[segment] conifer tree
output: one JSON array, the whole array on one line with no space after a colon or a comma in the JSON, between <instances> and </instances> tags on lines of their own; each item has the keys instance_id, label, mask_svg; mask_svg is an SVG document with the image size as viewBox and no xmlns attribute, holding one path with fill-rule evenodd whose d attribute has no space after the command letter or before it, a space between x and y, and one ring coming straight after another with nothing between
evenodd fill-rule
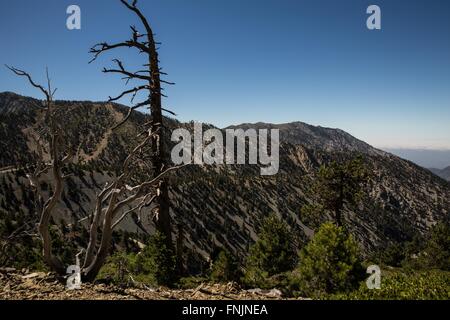
<instances>
[{"instance_id":1,"label":"conifer tree","mask_svg":"<svg viewBox=\"0 0 450 320\"><path fill-rule=\"evenodd\" d=\"M342 228L330 222L322 224L319 230L305 248L301 251L299 259L299 265L297 270L299 275L298 284L303 294L312 295L345 291L355 288L364 275L364 271L361 265L359 249L357 244L353 237Z\"/></svg>"},{"instance_id":2,"label":"conifer tree","mask_svg":"<svg viewBox=\"0 0 450 320\"><path fill-rule=\"evenodd\" d=\"M294 238L286 223L273 214L268 217L264 220L260 231L258 235L258 240L250 249L250 253L247 259L246 268L246 272L244 280L248 285L256 285L260 284L268 277L294 269L297 258L297 254L294 245Z\"/></svg>"},{"instance_id":3,"label":"conifer tree","mask_svg":"<svg viewBox=\"0 0 450 320\"><path fill-rule=\"evenodd\" d=\"M343 226L342 212L345 205L355 205L362 198L364 185L368 180L369 176L367 170L361 157L357 157L353 159L342 163L334 161L330 164L320 168L317 180L314 187L314 192L319 196L321 204L323 208L330 211L335 222L339 226Z\"/></svg>"}]
</instances>

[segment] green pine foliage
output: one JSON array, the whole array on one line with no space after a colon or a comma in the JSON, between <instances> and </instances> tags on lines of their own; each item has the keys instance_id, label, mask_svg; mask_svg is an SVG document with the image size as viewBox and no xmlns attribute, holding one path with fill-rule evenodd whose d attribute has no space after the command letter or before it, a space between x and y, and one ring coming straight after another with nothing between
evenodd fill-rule
<instances>
[{"instance_id":1,"label":"green pine foliage","mask_svg":"<svg viewBox=\"0 0 450 320\"><path fill-rule=\"evenodd\" d=\"M278 274L292 270L296 264L297 258L297 254L294 245L294 238L286 223L281 220L275 215L271 215L264 220L260 231L258 235L258 241L250 248L250 252L246 264L246 270L243 281L247 286L253 286L266 287L268 278Z\"/></svg>"},{"instance_id":2,"label":"green pine foliage","mask_svg":"<svg viewBox=\"0 0 450 320\"><path fill-rule=\"evenodd\" d=\"M381 283L380 289L368 289L365 282L361 282L360 286L357 290L347 293L341 293L322 297L326 299L341 300L433 300L446 300L450 299L450 272L434 270L422 271L404 271L400 269L396 269L388 271L382 270Z\"/></svg>"},{"instance_id":3,"label":"green pine foliage","mask_svg":"<svg viewBox=\"0 0 450 320\"><path fill-rule=\"evenodd\" d=\"M426 248L424 252L424 258L426 262L426 266L430 268L435 268L443 270L450 271L450 223L446 222L441 222L432 227L431 235Z\"/></svg>"},{"instance_id":4,"label":"green pine foliage","mask_svg":"<svg viewBox=\"0 0 450 320\"><path fill-rule=\"evenodd\" d=\"M407 252L405 244L401 243L394 243L384 248L380 249L377 253L374 258L377 262L377 263L385 265L392 267L401 267L407 256Z\"/></svg>"},{"instance_id":5,"label":"green pine foliage","mask_svg":"<svg viewBox=\"0 0 450 320\"><path fill-rule=\"evenodd\" d=\"M138 253L128 253L124 251L120 251L109 257L107 262L102 268L96 280L110 281L119 285L142 284L152 286L164 285L171 286L176 282L176 257L172 250L167 247L164 240L164 234L157 232L155 235L151 236L145 247Z\"/></svg>"},{"instance_id":6,"label":"green pine foliage","mask_svg":"<svg viewBox=\"0 0 450 320\"><path fill-rule=\"evenodd\" d=\"M237 281L239 278L239 267L237 262L233 255L229 252L223 249L218 255L212 265L211 270L210 279L214 282L224 282Z\"/></svg>"},{"instance_id":7,"label":"green pine foliage","mask_svg":"<svg viewBox=\"0 0 450 320\"><path fill-rule=\"evenodd\" d=\"M323 294L345 291L349 291L357 286L359 281L364 277L364 272L361 263L358 245L352 236L347 234L343 228L328 222L322 225L313 238L301 252L298 267L296 271L296 279L294 279L294 284L303 296L319 296Z\"/></svg>"},{"instance_id":8,"label":"green pine foliage","mask_svg":"<svg viewBox=\"0 0 450 320\"><path fill-rule=\"evenodd\" d=\"M320 204L331 213L335 221L338 225L342 225L342 211L345 205L355 205L363 196L363 186L369 181L369 174L362 157L357 157L342 163L334 161L327 165L322 166L319 170L318 177L313 189L320 200Z\"/></svg>"},{"instance_id":9,"label":"green pine foliage","mask_svg":"<svg viewBox=\"0 0 450 320\"><path fill-rule=\"evenodd\" d=\"M97 277L97 281L104 281L113 283L119 286L128 286L133 284L134 277L133 276L136 265L136 255L132 253L127 253L123 251L116 251L113 255L109 256L107 262L101 269Z\"/></svg>"},{"instance_id":10,"label":"green pine foliage","mask_svg":"<svg viewBox=\"0 0 450 320\"><path fill-rule=\"evenodd\" d=\"M162 233L158 232L151 237L146 247L136 256L136 270L137 274L142 274L154 284L172 286L176 280L176 256L172 249L166 246L165 236Z\"/></svg>"},{"instance_id":11,"label":"green pine foliage","mask_svg":"<svg viewBox=\"0 0 450 320\"><path fill-rule=\"evenodd\" d=\"M404 269L413 270L438 269L446 271L450 271L450 224L446 221L442 221L433 226L428 237L419 236L415 236L411 241L402 243L394 243L379 251L373 259L378 263L392 267L403 267Z\"/></svg>"}]
</instances>

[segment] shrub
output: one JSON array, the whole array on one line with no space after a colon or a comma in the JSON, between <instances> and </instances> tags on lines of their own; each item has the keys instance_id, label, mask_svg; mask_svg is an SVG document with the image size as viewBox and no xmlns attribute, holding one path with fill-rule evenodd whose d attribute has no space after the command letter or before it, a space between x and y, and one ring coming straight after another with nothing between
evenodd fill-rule
<instances>
[{"instance_id":1,"label":"shrub","mask_svg":"<svg viewBox=\"0 0 450 320\"><path fill-rule=\"evenodd\" d=\"M398 243L394 243L390 245L380 249L375 256L375 258L379 263L394 267L401 267L406 257L407 251L404 244Z\"/></svg>"},{"instance_id":2,"label":"shrub","mask_svg":"<svg viewBox=\"0 0 450 320\"><path fill-rule=\"evenodd\" d=\"M297 260L297 254L294 245L294 239L286 223L282 221L274 214L265 219L258 235L259 240L250 248L250 253L247 259L245 276L242 281L248 286L254 286L265 287L267 278L293 269Z\"/></svg>"},{"instance_id":3,"label":"shrub","mask_svg":"<svg viewBox=\"0 0 450 320\"><path fill-rule=\"evenodd\" d=\"M450 271L450 225L448 221L442 221L435 225L431 230L429 237L419 243L415 240L406 246L407 257L402 266L408 269L422 270L427 269L438 269L448 271Z\"/></svg>"},{"instance_id":4,"label":"shrub","mask_svg":"<svg viewBox=\"0 0 450 320\"><path fill-rule=\"evenodd\" d=\"M97 277L97 280L102 281L108 281L120 286L127 286L133 283L133 275L136 263L136 254L128 254L124 252L117 252L110 256L107 261L101 269Z\"/></svg>"},{"instance_id":5,"label":"shrub","mask_svg":"<svg viewBox=\"0 0 450 320\"><path fill-rule=\"evenodd\" d=\"M222 250L217 257L212 266L211 271L210 277L212 281L217 282L224 282L235 281L239 279L239 270L237 262L234 258L228 251Z\"/></svg>"},{"instance_id":6,"label":"shrub","mask_svg":"<svg viewBox=\"0 0 450 320\"><path fill-rule=\"evenodd\" d=\"M141 279L145 282L152 285L173 285L176 280L176 257L172 249L167 247L165 240L165 237L162 233L158 232L152 236L144 249L136 256L136 270L137 280Z\"/></svg>"},{"instance_id":7,"label":"shrub","mask_svg":"<svg viewBox=\"0 0 450 320\"><path fill-rule=\"evenodd\" d=\"M108 258L107 262L102 268L96 280L107 280L119 285L142 284L153 286L162 285L172 286L176 280L176 263L175 256L172 251L165 246L164 236L160 233L155 233L149 240L145 248L137 254L132 253L118 252Z\"/></svg>"},{"instance_id":8,"label":"shrub","mask_svg":"<svg viewBox=\"0 0 450 320\"><path fill-rule=\"evenodd\" d=\"M301 294L309 296L315 296L327 293L331 293L351 290L355 288L358 282L365 275L360 261L358 245L351 235L348 235L342 228L328 222L322 225L311 241L300 253L300 260L297 272L297 277L295 285L299 288Z\"/></svg>"},{"instance_id":9,"label":"shrub","mask_svg":"<svg viewBox=\"0 0 450 320\"><path fill-rule=\"evenodd\" d=\"M430 267L450 271L450 224L446 222L440 222L433 227L431 232L431 236L427 244L425 251L425 258L427 266Z\"/></svg>"},{"instance_id":10,"label":"shrub","mask_svg":"<svg viewBox=\"0 0 450 320\"><path fill-rule=\"evenodd\" d=\"M367 288L366 284L362 282L358 290L345 294L339 294L328 296L327 299L376 300L446 300L450 299L450 272L446 272L434 270L431 271L407 272L395 270L391 272L382 272L381 284L381 288L371 290Z\"/></svg>"}]
</instances>

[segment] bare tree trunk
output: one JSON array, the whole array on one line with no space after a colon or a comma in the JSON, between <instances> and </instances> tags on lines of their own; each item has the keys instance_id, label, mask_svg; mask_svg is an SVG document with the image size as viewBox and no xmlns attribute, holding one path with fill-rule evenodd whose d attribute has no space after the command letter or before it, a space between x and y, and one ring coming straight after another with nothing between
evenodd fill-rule
<instances>
[{"instance_id":1,"label":"bare tree trunk","mask_svg":"<svg viewBox=\"0 0 450 320\"><path fill-rule=\"evenodd\" d=\"M43 258L45 262L51 269L60 274L65 274L65 269L63 265L60 260L53 256L52 251L52 244L50 234L50 222L54 208L61 199L64 186L61 170L58 163L58 160L54 159L53 168L52 167L53 174L53 178L55 182L55 189L53 195L49 199L43 209L39 223L38 227L39 233L42 239L43 251ZM58 139L54 136L54 140ZM56 148L55 144L53 148Z\"/></svg>"},{"instance_id":2,"label":"bare tree trunk","mask_svg":"<svg viewBox=\"0 0 450 320\"><path fill-rule=\"evenodd\" d=\"M164 143L165 139L165 132L164 121L162 113L162 98L159 59L155 41L153 35L153 31L145 18L142 16L144 25L147 31L149 53L149 68L150 76L149 85L151 89L149 98L151 102L150 106L152 118L152 131L154 134L152 141L152 160L155 171L154 176L159 175L168 166L165 157ZM174 249L172 235L172 231L167 181L163 179L160 185L160 195L156 200L156 213L154 221L156 227L165 237L166 245L173 251Z\"/></svg>"},{"instance_id":3,"label":"bare tree trunk","mask_svg":"<svg viewBox=\"0 0 450 320\"><path fill-rule=\"evenodd\" d=\"M99 249L96 255L90 264L83 271L84 276L85 280L89 281L93 281L96 277L101 268L105 263L109 253L112 236L112 221L114 213L118 210L113 206L117 201L118 194L114 193L111 197L109 206L107 211L104 217L101 240Z\"/></svg>"},{"instance_id":4,"label":"bare tree trunk","mask_svg":"<svg viewBox=\"0 0 450 320\"><path fill-rule=\"evenodd\" d=\"M38 231L42 240L44 261L51 269L59 274L65 274L65 269L62 263L52 252L52 242L50 232L50 224L53 212L56 206L61 200L64 188L64 177L62 172L62 168L66 162L72 159L71 152L64 156L60 149L60 140L59 131L53 108L53 97L56 90L52 90L50 78L47 69L47 88L35 83L29 73L12 67L5 66L19 76L26 77L31 85L41 91L46 96L45 116L38 120L37 129L47 130L48 138L43 134L36 140L39 158L34 172L28 175L31 187L35 190L37 196L40 200L43 199L39 178L44 173L50 170L54 184L54 191L44 205L37 208L39 215ZM41 140L47 140L49 148L50 163L46 164L44 160L43 151L44 147L41 144ZM50 123L44 123L45 118ZM38 127L43 124L44 128Z\"/></svg>"},{"instance_id":5,"label":"bare tree trunk","mask_svg":"<svg viewBox=\"0 0 450 320\"><path fill-rule=\"evenodd\" d=\"M138 49L140 53L146 54L148 58L144 66L147 70L142 70L134 73L126 70L121 61L114 59L120 69L104 69L103 71L107 73L117 73L125 75L125 79L145 80L147 84L125 91L116 98L110 98L110 101L115 101L123 97L128 94L133 94L133 98L139 90L148 90L148 100L140 103L131 108L130 112L140 107L148 105L151 113L152 120L150 128L152 137L150 142L152 146L152 153L151 160L154 172L153 177L157 176L167 168L168 163L165 158L164 142L165 140L163 111L174 113L162 107L162 93L161 84L163 83L171 85L174 84L161 79L162 72L159 63L157 48L157 44L154 38L153 31L148 21L136 5L137 1L135 0L130 3L126 0L120 0L128 9L135 13L140 20L145 29L145 34L140 34L134 26L131 27L133 34L132 39L124 42L114 44L100 43L93 47L90 52L94 54L93 62L101 53L118 48L131 48ZM156 199L154 211L155 215L153 220L157 229L164 234L169 248L173 249L171 218L170 215L170 205L168 193L167 181L163 179L160 185L158 198ZM122 124L129 118L130 114L120 123ZM145 40L141 39L145 36Z\"/></svg>"},{"instance_id":6,"label":"bare tree trunk","mask_svg":"<svg viewBox=\"0 0 450 320\"><path fill-rule=\"evenodd\" d=\"M94 258L97 241L97 236L99 225L101 221L103 210L102 204L108 192L110 192L114 185L111 183L108 187L108 185L101 191L97 197L96 207L92 219L89 232L90 237L84 261L83 266L89 266L92 262Z\"/></svg>"},{"instance_id":7,"label":"bare tree trunk","mask_svg":"<svg viewBox=\"0 0 450 320\"><path fill-rule=\"evenodd\" d=\"M131 107L124 119L114 126L113 130L125 123L133 111L141 107L148 106L151 116L151 122L145 124L142 132L135 139L142 142L126 157L121 174L97 196L97 205L91 222L90 233L90 239L82 271L86 280L93 280L103 265L109 253L113 229L131 212L153 206L153 220L157 229L165 236L167 248L175 252L173 243L167 182L164 174L180 167L169 168L165 158L164 141L165 141L163 111L174 113L162 107L162 95L161 83L174 84L161 79L161 74L164 74L159 67L158 53L152 30L147 20L140 10L136 7L137 1L120 0L124 6L133 12L140 20L145 29L145 34L139 33L136 27L131 26L132 39L114 44L100 43L90 49L94 56L91 62L104 52L118 48L130 48L137 49L140 54L145 54L148 58L143 66L144 70L133 72L127 70L121 61L117 59L112 60L118 65L117 69L103 69L104 73L117 73L123 75L127 81L132 80L144 81L143 84L122 92L119 96L109 99L110 103L116 101L127 95L133 95L132 102L139 91L148 91L148 99ZM133 180L133 162L138 158L138 166L149 168L149 176L143 178L148 180L135 187L131 187L125 184ZM125 212L117 219L116 215L127 205L134 205L135 200L139 202L137 206ZM100 226L102 230L100 242L98 246L97 230ZM105 201L109 201L108 205L103 209ZM150 160L151 165L145 162Z\"/></svg>"},{"instance_id":8,"label":"bare tree trunk","mask_svg":"<svg viewBox=\"0 0 450 320\"><path fill-rule=\"evenodd\" d=\"M96 277L101 268L105 263L110 251L112 237L112 233L114 229L126 215L136 210L140 210L144 207L151 205L156 198L153 191L148 192L148 189L157 186L168 172L181 168L181 166L168 168L152 179L134 187L124 186L122 184L123 175L118 178L109 188L111 188L106 197L110 200L102 218L102 233L99 248L95 255L93 252L96 242L96 231L91 234L91 239L87 250L92 250L91 254L86 256L86 259L82 269L82 275L85 281L93 281ZM137 201L139 203L137 206L127 211L113 223L118 213L126 206ZM128 192L132 194L119 202L120 197L125 195ZM97 222L98 217L94 216L94 220L91 226L92 229ZM133 154L132 152L127 159L130 159ZM99 202L103 202L103 197ZM135 149L139 150L139 146ZM153 196L148 200L149 196ZM107 190L106 187L103 191Z\"/></svg>"}]
</instances>

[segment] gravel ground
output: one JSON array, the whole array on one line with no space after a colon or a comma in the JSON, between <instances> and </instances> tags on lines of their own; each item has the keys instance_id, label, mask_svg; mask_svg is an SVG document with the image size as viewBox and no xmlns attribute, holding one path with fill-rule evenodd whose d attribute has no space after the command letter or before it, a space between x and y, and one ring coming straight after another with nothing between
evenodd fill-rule
<instances>
[{"instance_id":1,"label":"gravel ground","mask_svg":"<svg viewBox=\"0 0 450 320\"><path fill-rule=\"evenodd\" d=\"M262 290L258 289L248 290L241 290L235 283L221 284L202 284L195 289L181 290L175 290L162 287L152 289L150 288L123 288L112 285L100 284L82 284L81 289L77 290L67 290L64 284L58 281L56 277L50 273L19 271L12 269L0 269L0 300L174 300L249 300L272 299L282 299L281 293L277 290Z\"/></svg>"}]
</instances>

